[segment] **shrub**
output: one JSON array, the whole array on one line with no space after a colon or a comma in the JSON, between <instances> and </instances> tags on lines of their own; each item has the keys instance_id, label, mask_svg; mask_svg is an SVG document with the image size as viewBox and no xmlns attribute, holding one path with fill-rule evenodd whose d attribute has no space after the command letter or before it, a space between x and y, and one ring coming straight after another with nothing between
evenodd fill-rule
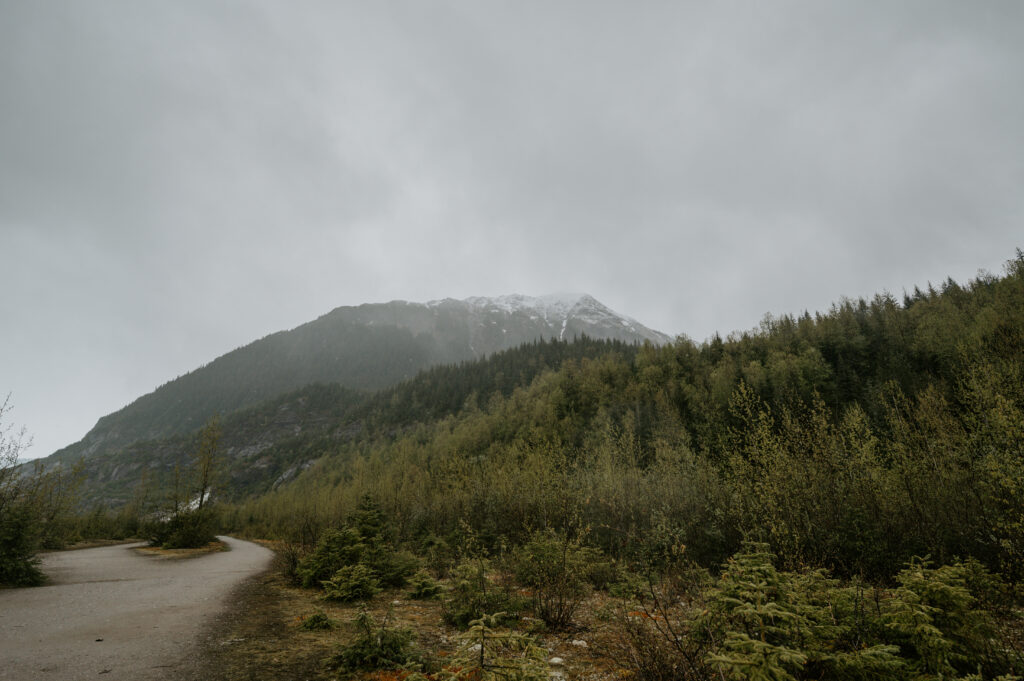
<instances>
[{"instance_id":1,"label":"shrub","mask_svg":"<svg viewBox=\"0 0 1024 681\"><path fill-rule=\"evenodd\" d=\"M385 543L389 538L389 530L386 518L379 506L368 494L362 498L356 510L346 519L346 524L356 530L363 541L369 544Z\"/></svg>"},{"instance_id":2,"label":"shrub","mask_svg":"<svg viewBox=\"0 0 1024 681\"><path fill-rule=\"evenodd\" d=\"M333 629L335 625L334 621L322 611L318 611L307 617L302 617L300 625L302 629L310 631L321 630L328 630Z\"/></svg>"},{"instance_id":3,"label":"shrub","mask_svg":"<svg viewBox=\"0 0 1024 681\"><path fill-rule=\"evenodd\" d=\"M556 628L565 628L570 624L577 608L590 591L587 581L589 565L598 553L563 535L549 531L537 531L516 554L514 561L516 577L521 584L532 588L532 605L537 616L550 626Z\"/></svg>"},{"instance_id":4,"label":"shrub","mask_svg":"<svg viewBox=\"0 0 1024 681\"><path fill-rule=\"evenodd\" d=\"M623 581L611 585L610 592L622 599L614 618L619 623L617 640L613 639L612 648L616 657L642 681L703 681L715 677L706 661L712 642L694 622L707 607L703 595L711 580L707 572L693 565L676 561L656 579L651 575L645 578L623 570Z\"/></svg>"},{"instance_id":5,"label":"shrub","mask_svg":"<svg viewBox=\"0 0 1024 681\"><path fill-rule=\"evenodd\" d=\"M332 579L323 581L324 594L323 598L327 600L346 602L370 598L380 591L379 582L369 568L361 564L343 566L335 574Z\"/></svg>"},{"instance_id":6,"label":"shrub","mask_svg":"<svg viewBox=\"0 0 1024 681\"><path fill-rule=\"evenodd\" d=\"M486 613L500 612L509 619L514 619L522 603L500 585L492 582L489 575L491 562L484 558L462 560L454 569L452 575L452 587L442 607L444 621L453 626L464 629L473 621L482 618Z\"/></svg>"},{"instance_id":7,"label":"shrub","mask_svg":"<svg viewBox=\"0 0 1024 681\"><path fill-rule=\"evenodd\" d=\"M300 583L306 588L317 587L337 573L343 567L354 565L360 561L366 548L358 531L350 527L328 530L320 538L314 551L299 562L295 572Z\"/></svg>"},{"instance_id":8,"label":"shrub","mask_svg":"<svg viewBox=\"0 0 1024 681\"><path fill-rule=\"evenodd\" d=\"M328 666L344 672L351 672L365 670L414 669L422 666L423 659L412 644L412 631L388 627L387 618L379 625L370 614L364 611L359 614L353 622L357 631L355 639L327 661Z\"/></svg>"},{"instance_id":9,"label":"shrub","mask_svg":"<svg viewBox=\"0 0 1024 681\"><path fill-rule=\"evenodd\" d=\"M1024 669L1024 661L1011 643L1001 642L992 618L978 607L975 592L991 598L1006 588L975 561L932 569L917 559L897 576L898 587L891 590L841 583L820 570L780 571L764 544L749 543L726 563L720 576L714 581L697 569L669 575L650 585L642 605L623 609L617 655L643 681L677 681L716 678L727 681L761 679L800 681L815 679L895 681L908 678L929 681L944 679L995 679Z\"/></svg>"},{"instance_id":10,"label":"shrub","mask_svg":"<svg viewBox=\"0 0 1024 681\"><path fill-rule=\"evenodd\" d=\"M409 597L418 600L433 600L439 598L442 592L442 588L440 584L430 576L427 572L420 570L414 574L410 581L410 590L408 593Z\"/></svg>"},{"instance_id":11,"label":"shrub","mask_svg":"<svg viewBox=\"0 0 1024 681\"><path fill-rule=\"evenodd\" d=\"M294 584L300 584L301 580L298 574L298 569L303 557L303 550L302 545L294 542L285 542L279 545L275 553L274 565L276 570L287 579Z\"/></svg>"},{"instance_id":12,"label":"shrub","mask_svg":"<svg viewBox=\"0 0 1024 681\"><path fill-rule=\"evenodd\" d=\"M968 566L960 563L930 569L926 560L914 559L897 577L899 586L883 619L887 627L897 635L895 641L903 650L912 651L910 667L919 673L930 673L939 676L983 670L991 675L1005 670L1008 663L1004 653L991 645L996 635L995 622L989 614L976 608L977 600L969 587L972 582L987 591L995 586L995 582L976 561Z\"/></svg>"},{"instance_id":13,"label":"shrub","mask_svg":"<svg viewBox=\"0 0 1024 681\"><path fill-rule=\"evenodd\" d=\"M210 508L179 511L170 518L152 523L148 528L148 535L150 544L168 549L198 548L208 544L216 539L217 518Z\"/></svg>"},{"instance_id":14,"label":"shrub","mask_svg":"<svg viewBox=\"0 0 1024 681\"><path fill-rule=\"evenodd\" d=\"M980 566L956 564L933 569L916 559L897 576L899 586L893 591L874 590L870 592L858 584L845 586L827 577L824 571L785 572L776 570L765 545L751 544L730 560L717 583L710 589L708 614L690 622L693 631L708 632L711 651L706 660L725 678L856 679L957 679L976 673L987 680L1020 669L1020 656L1011 659L994 645L995 627L990 615L976 608L968 579L979 584L992 584Z\"/></svg>"},{"instance_id":15,"label":"shrub","mask_svg":"<svg viewBox=\"0 0 1024 681\"><path fill-rule=\"evenodd\" d=\"M55 547L61 545L67 532L67 516L74 503L73 489L80 483L81 464L70 470L56 465L47 472L39 461L31 467L19 464L19 459L31 442L24 428L15 431L13 424L3 422L12 408L8 396L0 401L0 585L23 586L37 585L45 581L45 577L38 567L39 562L34 554L42 547Z\"/></svg>"},{"instance_id":16,"label":"shrub","mask_svg":"<svg viewBox=\"0 0 1024 681\"><path fill-rule=\"evenodd\" d=\"M459 637L457 650L442 670L428 677L437 681L547 681L551 678L547 661L548 652L531 637L520 633L508 631L496 631L505 617L503 612L482 617L469 623L469 630ZM411 681L423 681L426 677L417 674Z\"/></svg>"},{"instance_id":17,"label":"shrub","mask_svg":"<svg viewBox=\"0 0 1024 681\"><path fill-rule=\"evenodd\" d=\"M696 637L685 635L686 629L684 623L661 614L657 608L654 614L644 609L619 612L619 638L613 649L617 658L632 671L636 677L644 681L703 681L713 677L705 660L708 650L707 644Z\"/></svg>"},{"instance_id":18,"label":"shrub","mask_svg":"<svg viewBox=\"0 0 1024 681\"><path fill-rule=\"evenodd\" d=\"M649 589L648 581L636 574L623 570L618 580L608 586L608 593L613 597L630 600L644 597L647 593Z\"/></svg>"},{"instance_id":19,"label":"shrub","mask_svg":"<svg viewBox=\"0 0 1024 681\"><path fill-rule=\"evenodd\" d=\"M410 576L415 573L420 566L420 561L415 555L407 551L396 551L386 544L381 544L364 554L362 562L375 573L382 586L389 587L404 587Z\"/></svg>"},{"instance_id":20,"label":"shrub","mask_svg":"<svg viewBox=\"0 0 1024 681\"><path fill-rule=\"evenodd\" d=\"M418 554L423 556L427 567L439 578L445 578L454 560L455 553L449 544L443 539L431 534L419 541Z\"/></svg>"},{"instance_id":21,"label":"shrub","mask_svg":"<svg viewBox=\"0 0 1024 681\"><path fill-rule=\"evenodd\" d=\"M322 535L314 551L300 561L295 569L296 578L305 588L316 587L331 579L343 568L361 565L371 572L379 585L387 587L403 587L409 576L419 568L419 558L407 551L396 551L392 545L385 540L386 528L383 515L365 499L359 510L348 518L350 523L338 529L329 530Z\"/></svg>"},{"instance_id":22,"label":"shrub","mask_svg":"<svg viewBox=\"0 0 1024 681\"><path fill-rule=\"evenodd\" d=\"M587 581L595 590L604 591L608 591L612 585L623 580L624 572L618 562L611 560L593 560L587 566L585 572L585 577Z\"/></svg>"},{"instance_id":23,"label":"shrub","mask_svg":"<svg viewBox=\"0 0 1024 681\"><path fill-rule=\"evenodd\" d=\"M17 506L4 510L0 515L0 584L15 586L33 586L43 583L45 577L38 567L39 561L35 555L37 545L36 518L31 509L25 506Z\"/></svg>"}]
</instances>

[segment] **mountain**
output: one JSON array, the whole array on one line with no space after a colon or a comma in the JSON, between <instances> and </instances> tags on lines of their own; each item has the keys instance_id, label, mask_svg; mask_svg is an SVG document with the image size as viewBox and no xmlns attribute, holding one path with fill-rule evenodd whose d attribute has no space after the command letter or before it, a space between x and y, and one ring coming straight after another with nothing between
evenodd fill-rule
<instances>
[{"instance_id":1,"label":"mountain","mask_svg":"<svg viewBox=\"0 0 1024 681\"><path fill-rule=\"evenodd\" d=\"M189 373L167 383L115 413L102 417L82 440L55 453L50 459L67 462L124 449L130 444L194 432L215 413L232 413L315 383L335 383L359 391L374 391L408 380L427 367L477 359L539 339L570 339L582 336L633 343L668 344L672 339L608 308L587 294L533 297L514 295L491 298L447 299L420 304L403 301L338 308L292 330L275 333L230 352Z\"/></svg>"},{"instance_id":2,"label":"mountain","mask_svg":"<svg viewBox=\"0 0 1024 681\"><path fill-rule=\"evenodd\" d=\"M564 341L583 335L593 338L631 342L648 341L656 345L664 345L672 342L672 338L611 310L589 295L560 294L537 297L511 295L494 298L472 297L461 301L450 299L429 302L425 305L440 316L446 313L465 319L470 341L470 349L477 357L520 345L538 338L556 338Z\"/></svg>"},{"instance_id":3,"label":"mountain","mask_svg":"<svg viewBox=\"0 0 1024 681\"><path fill-rule=\"evenodd\" d=\"M226 414L221 420L219 497L236 500L266 492L287 482L322 458L355 441L375 442L460 413L465 407L510 397L516 391L532 384L539 376L559 369L568 361L578 364L613 355L628 361L641 350L636 344L582 337L575 341L536 341L477 360L428 368L412 379L374 393L359 392L334 384L313 384L254 406ZM100 450L90 456L81 472L80 500L84 506L118 507L137 497L143 487L158 497L173 486L175 467L185 470L199 445L197 431L157 439L135 441L115 450Z\"/></svg>"}]
</instances>

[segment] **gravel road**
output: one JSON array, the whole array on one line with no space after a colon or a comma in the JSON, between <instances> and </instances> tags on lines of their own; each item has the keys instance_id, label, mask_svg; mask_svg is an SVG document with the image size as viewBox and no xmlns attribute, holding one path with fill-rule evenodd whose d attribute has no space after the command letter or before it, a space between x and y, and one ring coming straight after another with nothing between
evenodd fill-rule
<instances>
[{"instance_id":1,"label":"gravel road","mask_svg":"<svg viewBox=\"0 0 1024 681\"><path fill-rule=\"evenodd\" d=\"M0 679L24 681L76 681L82 679L149 681L183 680L192 678L193 661L202 631L225 606L232 588L269 567L272 553L256 544L221 536L232 550L183 559L167 559L140 555L125 545L46 554L43 558L43 570L51 579L45 587L0 590Z\"/></svg>"}]
</instances>

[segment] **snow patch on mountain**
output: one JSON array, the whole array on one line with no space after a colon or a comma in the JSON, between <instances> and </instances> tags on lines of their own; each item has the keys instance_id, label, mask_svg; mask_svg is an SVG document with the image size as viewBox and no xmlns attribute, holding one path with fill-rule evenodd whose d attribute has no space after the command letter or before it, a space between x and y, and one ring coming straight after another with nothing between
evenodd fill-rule
<instances>
[{"instance_id":1,"label":"snow patch on mountain","mask_svg":"<svg viewBox=\"0 0 1024 681\"><path fill-rule=\"evenodd\" d=\"M614 337L619 337L620 333L613 329L627 330L636 337L658 344L672 343L672 337L648 328L634 319L613 311L588 294L582 293L554 293L540 296L513 294L491 297L471 297L460 301L449 298L425 303L428 308L462 306L475 315L498 315L506 317L524 317L532 322L542 321L549 328L550 336L565 339L568 334L583 332L596 337L604 337L602 330L610 333Z\"/></svg>"}]
</instances>

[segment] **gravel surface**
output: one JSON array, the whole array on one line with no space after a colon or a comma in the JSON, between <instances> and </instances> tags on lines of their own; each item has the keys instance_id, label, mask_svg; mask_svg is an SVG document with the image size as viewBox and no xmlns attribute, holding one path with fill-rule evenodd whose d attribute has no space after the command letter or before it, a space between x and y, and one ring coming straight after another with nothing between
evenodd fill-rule
<instances>
[{"instance_id":1,"label":"gravel surface","mask_svg":"<svg viewBox=\"0 0 1024 681\"><path fill-rule=\"evenodd\" d=\"M232 587L270 567L272 552L255 544L221 536L231 550L181 560L139 555L126 545L53 553L43 556L43 570L51 579L45 587L0 590L0 679L24 681L76 681L80 679L160 681L193 679L199 636L225 606Z\"/></svg>"}]
</instances>

